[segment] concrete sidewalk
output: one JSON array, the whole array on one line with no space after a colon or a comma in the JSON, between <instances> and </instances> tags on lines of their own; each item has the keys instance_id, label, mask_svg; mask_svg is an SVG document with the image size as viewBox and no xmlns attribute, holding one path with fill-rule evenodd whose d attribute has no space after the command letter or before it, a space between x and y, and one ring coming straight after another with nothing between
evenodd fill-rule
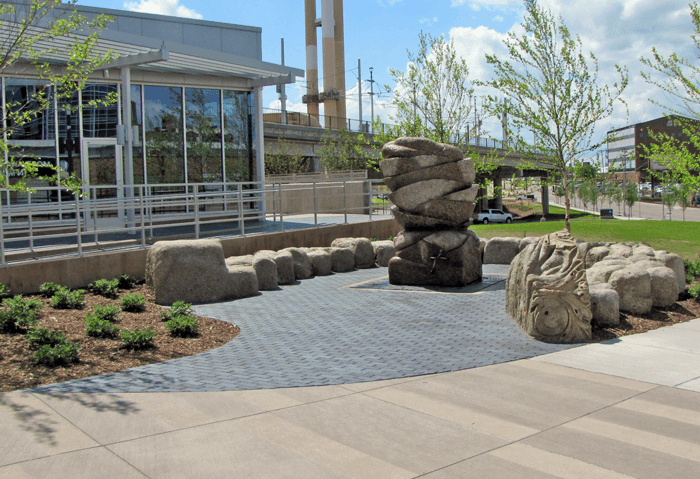
<instances>
[{"instance_id":1,"label":"concrete sidewalk","mask_svg":"<svg viewBox=\"0 0 700 479\"><path fill-rule=\"evenodd\" d=\"M700 478L700 319L611 342L583 346L529 359L446 373L382 381L327 386L215 392L131 393L16 392L0 394L0 478L382 478L623 478Z\"/></svg>"}]
</instances>

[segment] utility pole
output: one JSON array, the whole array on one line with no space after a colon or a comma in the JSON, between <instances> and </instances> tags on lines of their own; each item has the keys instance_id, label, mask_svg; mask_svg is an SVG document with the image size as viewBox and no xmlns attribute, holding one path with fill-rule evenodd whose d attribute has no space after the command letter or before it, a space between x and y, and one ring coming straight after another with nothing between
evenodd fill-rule
<instances>
[{"instance_id":1,"label":"utility pole","mask_svg":"<svg viewBox=\"0 0 700 479\"><path fill-rule=\"evenodd\" d=\"M362 124L363 119L362 104L362 91L361 68L361 61L362 60L358 59L358 79L359 109L359 113L360 131L364 131Z\"/></svg>"},{"instance_id":2,"label":"utility pole","mask_svg":"<svg viewBox=\"0 0 700 479\"><path fill-rule=\"evenodd\" d=\"M285 84L280 84L277 88L280 96L282 115L281 113L281 117L282 124L287 124L286 97L286 93ZM284 49L284 37L281 40L281 65L284 66L285 64Z\"/></svg>"},{"instance_id":3,"label":"utility pole","mask_svg":"<svg viewBox=\"0 0 700 479\"><path fill-rule=\"evenodd\" d=\"M370 87L371 107L371 111L372 133L375 133L373 132L374 110L374 103L373 82L374 84L373 75L373 67L369 67L370 75Z\"/></svg>"}]
</instances>

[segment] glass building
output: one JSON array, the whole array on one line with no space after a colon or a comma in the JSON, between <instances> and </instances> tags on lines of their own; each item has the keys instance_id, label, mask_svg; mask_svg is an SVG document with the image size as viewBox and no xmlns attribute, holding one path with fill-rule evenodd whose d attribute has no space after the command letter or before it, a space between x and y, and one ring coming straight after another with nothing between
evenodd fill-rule
<instances>
[{"instance_id":1,"label":"glass building","mask_svg":"<svg viewBox=\"0 0 700 479\"><path fill-rule=\"evenodd\" d=\"M262 118L262 87L293 82L304 71L262 61L260 28L98 8L63 5L56 9L56 14L75 9L90 19L102 13L115 18L101 34L96 48L98 52L113 51L116 58L93 73L85 87L68 98L58 98L54 86L32 74L32 65L17 64L2 73L2 101L5 111L20 111L24 108L38 109L38 114L16 127L6 120L5 139L10 148L5 157L11 164L13 159L36 162L40 165L52 165L78 177L85 186L108 187L95 189L97 195L113 196L120 187L135 185L167 185L176 189L188 184L264 181ZM22 194L6 192L2 202L22 202ZM19 169L8 172L8 181L11 185L23 173ZM58 191L48 192L44 201L60 201ZM34 180L31 186L51 186L45 182ZM53 60L60 69L61 56ZM28 2L15 0L19 8Z\"/></svg>"}]
</instances>

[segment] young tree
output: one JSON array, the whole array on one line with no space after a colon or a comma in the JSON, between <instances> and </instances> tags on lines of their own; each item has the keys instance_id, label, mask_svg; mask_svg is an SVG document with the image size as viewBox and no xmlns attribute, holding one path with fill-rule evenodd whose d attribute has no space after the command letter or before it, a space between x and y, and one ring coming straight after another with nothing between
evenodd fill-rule
<instances>
[{"instance_id":1,"label":"young tree","mask_svg":"<svg viewBox=\"0 0 700 479\"><path fill-rule=\"evenodd\" d=\"M309 168L308 159L303 156L299 147L293 152L290 142L280 137L278 141L277 153L270 153L266 152L265 157L265 171L266 175L284 175L307 172Z\"/></svg>"},{"instance_id":2,"label":"young tree","mask_svg":"<svg viewBox=\"0 0 700 479\"><path fill-rule=\"evenodd\" d=\"M375 159L366 154L363 150L363 145L367 144L363 134L359 134L346 130L339 130L335 131L327 130L324 135L321 142L321 147L318 153L323 168L327 171L343 171L358 170L373 166Z\"/></svg>"},{"instance_id":3,"label":"young tree","mask_svg":"<svg viewBox=\"0 0 700 479\"><path fill-rule=\"evenodd\" d=\"M459 133L467 129L471 107L473 89L468 82L469 71L465 60L457 56L453 42L447 42L442 36L436 37L421 32L419 36L419 51L414 55L407 51L409 62L406 73L390 68L390 73L397 85L393 102L397 109L396 115L392 118L400 129L399 136L419 136L429 138L438 142L447 143L456 139Z\"/></svg>"},{"instance_id":4,"label":"young tree","mask_svg":"<svg viewBox=\"0 0 700 479\"><path fill-rule=\"evenodd\" d=\"M502 61L494 55L486 54L486 60L494 69L495 79L477 84L495 88L511 101L503 102L501 98L489 95L485 109L492 115L499 117L505 113L508 117L508 136L515 141L515 149L525 154L529 169L540 163L551 165L561 179L564 192L566 215L566 229L570 231L571 166L583 153L596 150L609 139L593 142L595 123L612 115L614 103L618 101L625 105L620 96L628 82L627 69L616 66L620 79L619 83L614 83L612 89L607 85L599 86L597 59L592 53L586 57L579 37L573 38L561 19L557 22L549 11L540 7L536 0L525 0L526 14L523 24L526 33L521 38L511 31L504 42L509 52L510 61ZM534 133L538 139L537 149L542 151L541 155L529 148L522 135L523 131Z\"/></svg>"},{"instance_id":5,"label":"young tree","mask_svg":"<svg viewBox=\"0 0 700 479\"><path fill-rule=\"evenodd\" d=\"M55 7L62 4L61 0L32 0L24 4L0 3L0 29L3 34L0 43L0 73L6 73L16 66L28 63L33 64L38 78L49 83L51 88L36 89L26 100L6 104L4 124L0 125L0 184L16 191L30 190L27 184L28 179L38 177L76 188L80 185L78 180L68 181L58 175L39 175L39 166L30 155L11 144L12 135L40 117L44 111L52 109L53 96L68 103L76 91L83 88L89 76L96 68L112 59L111 51L99 53L96 48L99 32L112 18L103 14L91 21L75 12L65 15ZM46 60L59 55L68 59L63 68L57 69ZM5 175L7 170L19 173L19 180L13 184L9 184ZM93 104L116 101L116 96L110 96ZM69 39L70 43L67 48L64 42L58 43L55 39ZM40 165L55 170L57 166Z\"/></svg>"},{"instance_id":6,"label":"young tree","mask_svg":"<svg viewBox=\"0 0 700 479\"><path fill-rule=\"evenodd\" d=\"M632 215L632 208L637 201L638 197L637 185L632 181L626 183L623 194L625 203L629 209L628 214L630 218Z\"/></svg>"}]
</instances>

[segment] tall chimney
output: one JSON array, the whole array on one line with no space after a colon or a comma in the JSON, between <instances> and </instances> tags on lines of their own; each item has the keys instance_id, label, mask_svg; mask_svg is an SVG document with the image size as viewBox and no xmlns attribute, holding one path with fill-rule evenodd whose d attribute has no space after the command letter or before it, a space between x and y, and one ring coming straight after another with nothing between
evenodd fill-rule
<instances>
[{"instance_id":1,"label":"tall chimney","mask_svg":"<svg viewBox=\"0 0 700 479\"><path fill-rule=\"evenodd\" d=\"M317 43L316 20L316 0L305 0L305 17L306 49L306 72L307 92L302 101L307 104L307 111L310 117L318 119L319 115L318 94L319 96L318 83L318 60Z\"/></svg>"},{"instance_id":2,"label":"tall chimney","mask_svg":"<svg viewBox=\"0 0 700 479\"><path fill-rule=\"evenodd\" d=\"M344 45L344 25L343 0L334 0L334 12L335 30L334 34L335 42L335 47L334 51L335 57L335 84L340 96L337 105L337 116L343 119L338 126L338 128L346 128L345 119L347 117L346 108L346 103L345 68Z\"/></svg>"}]
</instances>

